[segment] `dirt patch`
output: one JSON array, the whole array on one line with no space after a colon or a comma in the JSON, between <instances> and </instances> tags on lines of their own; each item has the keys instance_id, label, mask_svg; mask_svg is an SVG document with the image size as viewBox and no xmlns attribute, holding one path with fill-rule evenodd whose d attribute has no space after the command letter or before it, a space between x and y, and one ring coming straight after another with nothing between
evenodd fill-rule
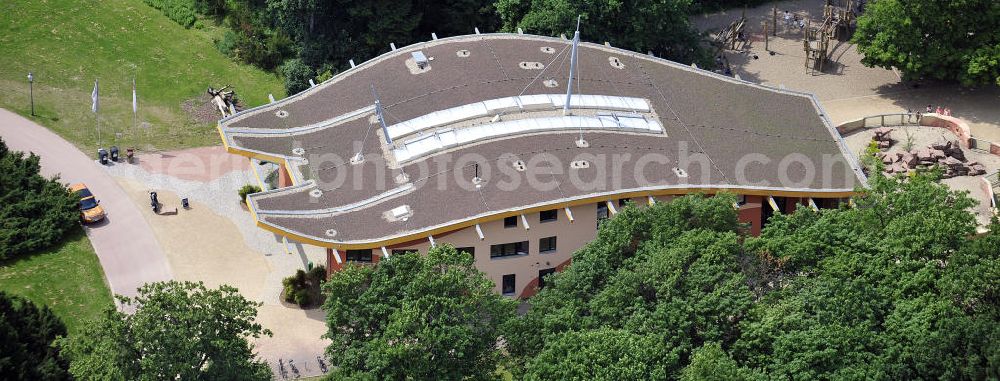
<instances>
[{"instance_id":1,"label":"dirt patch","mask_svg":"<svg viewBox=\"0 0 1000 381\"><path fill-rule=\"evenodd\" d=\"M216 123L221 117L217 107L211 101L212 98L206 93L200 94L200 96L186 100L181 103L181 107L191 119L200 123ZM242 102L238 102L236 106L237 111L242 111L245 107Z\"/></svg>"}]
</instances>

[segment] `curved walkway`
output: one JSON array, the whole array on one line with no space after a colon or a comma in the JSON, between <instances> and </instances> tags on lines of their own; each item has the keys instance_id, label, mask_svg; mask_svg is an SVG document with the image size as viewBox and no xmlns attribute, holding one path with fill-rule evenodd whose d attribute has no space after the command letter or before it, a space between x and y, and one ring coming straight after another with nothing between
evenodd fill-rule
<instances>
[{"instance_id":1,"label":"curved walkway","mask_svg":"<svg viewBox=\"0 0 1000 381\"><path fill-rule=\"evenodd\" d=\"M41 157L42 174L46 176L60 175L60 181L70 183L85 182L101 202L101 206L106 210L108 217L105 221L86 228L86 232L91 241L105 273L106 278L113 293L129 296L134 296L138 287L145 283L172 279L172 275L167 261L147 221L119 184L90 157L81 152L77 148L46 128L7 110L0 108L0 135L12 150L33 152Z\"/></svg>"}]
</instances>

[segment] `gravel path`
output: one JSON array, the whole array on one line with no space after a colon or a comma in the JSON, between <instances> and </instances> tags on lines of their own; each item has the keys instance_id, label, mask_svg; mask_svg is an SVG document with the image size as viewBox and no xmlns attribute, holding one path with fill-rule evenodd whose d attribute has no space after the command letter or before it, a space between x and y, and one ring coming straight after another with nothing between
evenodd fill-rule
<instances>
[{"instance_id":1,"label":"gravel path","mask_svg":"<svg viewBox=\"0 0 1000 381\"><path fill-rule=\"evenodd\" d=\"M149 225L142 215L137 205L133 203L119 184L92 159L48 129L9 111L0 108L0 134L11 149L34 152L41 157L42 173L46 176L60 175L61 181L69 183L85 182L100 201L108 216L105 221L86 227L86 232L92 243L113 293L129 296L134 296L138 287L147 282L170 280L172 276L168 263Z\"/></svg>"}]
</instances>

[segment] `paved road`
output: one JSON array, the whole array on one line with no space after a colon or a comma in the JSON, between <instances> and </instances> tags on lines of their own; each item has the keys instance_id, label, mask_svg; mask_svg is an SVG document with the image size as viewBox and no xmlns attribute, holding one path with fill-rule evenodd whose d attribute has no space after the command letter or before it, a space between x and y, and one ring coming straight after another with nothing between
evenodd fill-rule
<instances>
[{"instance_id":1,"label":"paved road","mask_svg":"<svg viewBox=\"0 0 1000 381\"><path fill-rule=\"evenodd\" d=\"M61 181L69 183L85 182L100 201L108 215L107 222L88 227L86 231L94 247L112 291L116 294L134 296L138 287L147 282L167 280L172 278L168 263L149 225L138 208L114 179L98 166L93 158L82 153L74 146L46 128L5 109L0 109L0 135L12 150L31 151L40 156L43 176L60 175Z\"/></svg>"}]
</instances>

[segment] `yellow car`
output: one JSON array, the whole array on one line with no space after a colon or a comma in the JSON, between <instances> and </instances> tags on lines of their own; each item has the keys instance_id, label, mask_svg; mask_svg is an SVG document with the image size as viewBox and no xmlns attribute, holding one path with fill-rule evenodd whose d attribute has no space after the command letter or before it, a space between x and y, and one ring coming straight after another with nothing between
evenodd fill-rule
<instances>
[{"instance_id":1,"label":"yellow car","mask_svg":"<svg viewBox=\"0 0 1000 381\"><path fill-rule=\"evenodd\" d=\"M90 192L86 185L82 183L78 183L70 186L70 191L76 193L80 198L80 202L81 218L84 223L90 223L97 222L105 218L105 212L101 206L99 205L100 201L96 199L94 195Z\"/></svg>"}]
</instances>

